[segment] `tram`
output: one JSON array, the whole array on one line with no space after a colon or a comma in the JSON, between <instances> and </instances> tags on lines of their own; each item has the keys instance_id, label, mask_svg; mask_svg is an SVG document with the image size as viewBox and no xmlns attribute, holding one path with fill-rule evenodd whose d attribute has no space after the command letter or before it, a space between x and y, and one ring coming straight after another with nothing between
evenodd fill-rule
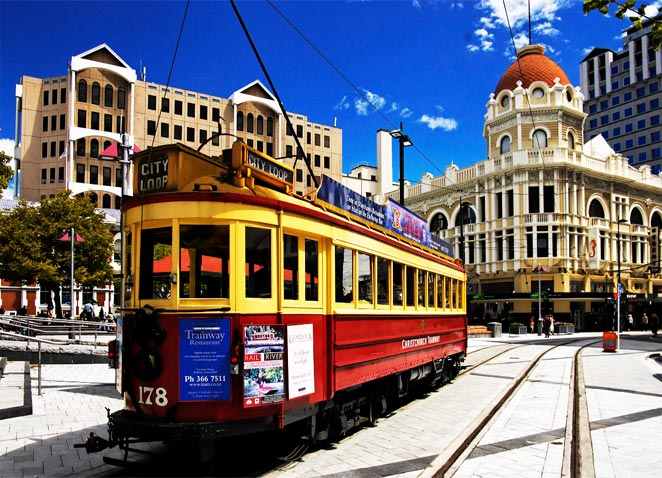
<instances>
[{"instance_id":1,"label":"tram","mask_svg":"<svg viewBox=\"0 0 662 478\"><path fill-rule=\"evenodd\" d=\"M123 205L126 307L108 353L117 369L117 386L125 401L125 408L109 415L109 440L91 436L85 447L91 452L117 445L126 450L134 442L204 439L294 428L313 442L339 436L365 421L373 422L418 385L434 386L455 377L467 350L466 279L462 263L432 237L424 220L391 201L385 206L374 203L324 176L320 189L305 197L293 193L294 170L289 166L238 141L220 157L210 157L181 144L163 145L134 155L133 196Z\"/></svg>"}]
</instances>

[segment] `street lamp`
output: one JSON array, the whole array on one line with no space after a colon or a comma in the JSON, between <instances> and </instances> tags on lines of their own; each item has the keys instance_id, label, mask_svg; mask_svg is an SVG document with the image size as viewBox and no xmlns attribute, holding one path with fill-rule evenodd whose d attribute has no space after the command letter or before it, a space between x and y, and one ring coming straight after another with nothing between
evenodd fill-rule
<instances>
[{"instance_id":1,"label":"street lamp","mask_svg":"<svg viewBox=\"0 0 662 478\"><path fill-rule=\"evenodd\" d=\"M404 206L405 197L404 188L404 148L407 147L413 146L413 143L409 137L404 133L403 128L403 122L400 122L400 128L389 132L392 137L398 140L399 146L399 167L400 171L399 186L399 203Z\"/></svg>"},{"instance_id":2,"label":"street lamp","mask_svg":"<svg viewBox=\"0 0 662 478\"><path fill-rule=\"evenodd\" d=\"M621 249L620 226L621 223L625 223L628 221L625 219L618 219L617 224L617 344L616 349L619 350L620 348L620 320L621 306L620 308L621 300Z\"/></svg>"},{"instance_id":3,"label":"street lamp","mask_svg":"<svg viewBox=\"0 0 662 478\"><path fill-rule=\"evenodd\" d=\"M538 277L538 335L542 334L541 333L542 316L541 311L541 297L542 299L541 290L541 273L545 273L545 269L541 266L536 266L532 272L537 273Z\"/></svg>"}]
</instances>

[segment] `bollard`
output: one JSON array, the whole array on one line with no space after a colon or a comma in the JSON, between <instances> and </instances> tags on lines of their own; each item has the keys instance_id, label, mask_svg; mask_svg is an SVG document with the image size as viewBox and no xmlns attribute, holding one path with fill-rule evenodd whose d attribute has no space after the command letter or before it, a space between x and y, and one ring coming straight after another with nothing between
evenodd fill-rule
<instances>
[{"instance_id":1,"label":"bollard","mask_svg":"<svg viewBox=\"0 0 662 478\"><path fill-rule=\"evenodd\" d=\"M38 395L41 396L41 341L38 341Z\"/></svg>"}]
</instances>

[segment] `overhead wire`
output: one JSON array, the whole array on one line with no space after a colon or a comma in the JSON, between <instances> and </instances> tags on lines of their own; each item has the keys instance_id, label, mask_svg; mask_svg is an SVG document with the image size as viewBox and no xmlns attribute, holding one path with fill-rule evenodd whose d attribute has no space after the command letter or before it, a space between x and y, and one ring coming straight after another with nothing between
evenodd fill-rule
<instances>
[{"instance_id":1,"label":"overhead wire","mask_svg":"<svg viewBox=\"0 0 662 478\"><path fill-rule=\"evenodd\" d=\"M187 0L185 6L182 18L180 24L179 32L177 38L171 61L168 75L166 85L163 96L162 96L157 119L151 147L154 147L155 140L159 126L162 110L163 103L168 94L177 55L184 29L185 23L188 13L190 4L190 0Z\"/></svg>"},{"instance_id":2,"label":"overhead wire","mask_svg":"<svg viewBox=\"0 0 662 478\"><path fill-rule=\"evenodd\" d=\"M266 0L267 4L283 19L286 24L295 31L312 50L316 53L335 71L337 75L353 89L359 97L366 98L366 93L341 70L302 30L277 6L273 0ZM419 153L422 158L426 160L431 167L435 169L438 173L443 174L443 171L418 147L416 143L412 143L413 148ZM368 100L368 103L387 123L392 125L393 119L388 117L385 113L372 102ZM398 124L392 129L398 129Z\"/></svg>"}]
</instances>

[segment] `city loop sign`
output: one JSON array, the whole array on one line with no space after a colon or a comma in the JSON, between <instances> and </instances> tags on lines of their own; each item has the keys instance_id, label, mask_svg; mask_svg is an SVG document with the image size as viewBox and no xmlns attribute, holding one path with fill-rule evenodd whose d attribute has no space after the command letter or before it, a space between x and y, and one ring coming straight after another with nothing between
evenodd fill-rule
<instances>
[{"instance_id":1,"label":"city loop sign","mask_svg":"<svg viewBox=\"0 0 662 478\"><path fill-rule=\"evenodd\" d=\"M148 193L157 192L165 190L168 180L168 168L169 160L167 154L160 154L155 157L144 160L139 164L138 178L139 192L144 193Z\"/></svg>"}]
</instances>

